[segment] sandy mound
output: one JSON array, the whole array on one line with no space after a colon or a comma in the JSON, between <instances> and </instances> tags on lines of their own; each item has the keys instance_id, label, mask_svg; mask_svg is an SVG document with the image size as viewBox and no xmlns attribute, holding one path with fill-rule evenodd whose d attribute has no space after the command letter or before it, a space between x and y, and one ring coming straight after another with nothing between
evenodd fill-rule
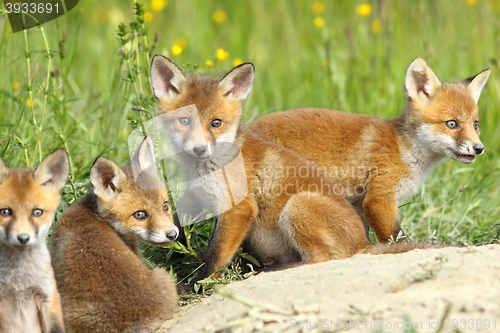
<instances>
[{"instance_id":1,"label":"sandy mound","mask_svg":"<svg viewBox=\"0 0 500 333\"><path fill-rule=\"evenodd\" d=\"M500 244L478 247L416 250L398 255L358 255L348 259L304 266L279 272L263 273L223 287L220 291L196 304L183 308L175 318L164 325L162 331L171 326L169 333L202 332L221 332L226 328L232 327L234 332L300 332L318 332L338 330L343 331L369 332L379 329L389 332L402 332L406 328L413 328L418 332L435 332L441 323L445 332L455 332L454 328L464 332L500 332Z\"/></svg>"}]
</instances>

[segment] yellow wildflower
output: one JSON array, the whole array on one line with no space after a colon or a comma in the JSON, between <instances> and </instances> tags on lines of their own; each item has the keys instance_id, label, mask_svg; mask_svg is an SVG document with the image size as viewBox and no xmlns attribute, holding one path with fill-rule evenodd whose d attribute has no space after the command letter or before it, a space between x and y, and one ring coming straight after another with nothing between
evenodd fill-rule
<instances>
[{"instance_id":1,"label":"yellow wildflower","mask_svg":"<svg viewBox=\"0 0 500 333\"><path fill-rule=\"evenodd\" d=\"M383 24L381 20L377 18L378 19L374 19L371 23L371 26L370 26L373 33L377 34L381 32L383 28Z\"/></svg>"},{"instance_id":2,"label":"yellow wildflower","mask_svg":"<svg viewBox=\"0 0 500 333\"><path fill-rule=\"evenodd\" d=\"M212 17L213 21L218 24L222 24L226 22L227 20L227 14L224 10L220 9L217 9L213 12Z\"/></svg>"},{"instance_id":3,"label":"yellow wildflower","mask_svg":"<svg viewBox=\"0 0 500 333\"><path fill-rule=\"evenodd\" d=\"M205 63L206 66L209 67L213 66L213 61L211 60L207 60Z\"/></svg>"},{"instance_id":4,"label":"yellow wildflower","mask_svg":"<svg viewBox=\"0 0 500 333\"><path fill-rule=\"evenodd\" d=\"M326 6L324 1L314 1L311 7L311 10L313 14L318 15L323 14L326 10Z\"/></svg>"},{"instance_id":5,"label":"yellow wildflower","mask_svg":"<svg viewBox=\"0 0 500 333\"><path fill-rule=\"evenodd\" d=\"M239 58L235 58L237 59L234 59L232 63L233 67L235 67L242 64L244 62Z\"/></svg>"},{"instance_id":6,"label":"yellow wildflower","mask_svg":"<svg viewBox=\"0 0 500 333\"><path fill-rule=\"evenodd\" d=\"M150 7L153 11L158 12L162 10L168 5L168 1L166 0L151 0L150 5Z\"/></svg>"},{"instance_id":7,"label":"yellow wildflower","mask_svg":"<svg viewBox=\"0 0 500 333\"><path fill-rule=\"evenodd\" d=\"M21 85L20 82L15 82L13 85L13 89L15 90L19 89Z\"/></svg>"},{"instance_id":8,"label":"yellow wildflower","mask_svg":"<svg viewBox=\"0 0 500 333\"><path fill-rule=\"evenodd\" d=\"M474 6L478 4L481 0L464 0L465 3L470 6Z\"/></svg>"},{"instance_id":9,"label":"yellow wildflower","mask_svg":"<svg viewBox=\"0 0 500 333\"><path fill-rule=\"evenodd\" d=\"M369 16L371 14L372 10L372 6L368 3L362 3L355 8L355 13L360 16L365 17Z\"/></svg>"},{"instance_id":10,"label":"yellow wildflower","mask_svg":"<svg viewBox=\"0 0 500 333\"><path fill-rule=\"evenodd\" d=\"M313 23L317 28L320 28L324 26L325 22L324 18L320 16L318 16L314 18Z\"/></svg>"},{"instance_id":11,"label":"yellow wildflower","mask_svg":"<svg viewBox=\"0 0 500 333\"><path fill-rule=\"evenodd\" d=\"M144 14L144 19L145 23L149 23L153 21L154 19L154 17L152 13L153 12L147 11Z\"/></svg>"},{"instance_id":12,"label":"yellow wildflower","mask_svg":"<svg viewBox=\"0 0 500 333\"><path fill-rule=\"evenodd\" d=\"M229 57L229 53L223 49L222 48L218 48L216 52L216 59L220 61L224 61L225 60Z\"/></svg>"},{"instance_id":13,"label":"yellow wildflower","mask_svg":"<svg viewBox=\"0 0 500 333\"><path fill-rule=\"evenodd\" d=\"M176 44L172 46L171 52L173 56L177 56L181 54L183 52L183 48L179 45Z\"/></svg>"}]
</instances>

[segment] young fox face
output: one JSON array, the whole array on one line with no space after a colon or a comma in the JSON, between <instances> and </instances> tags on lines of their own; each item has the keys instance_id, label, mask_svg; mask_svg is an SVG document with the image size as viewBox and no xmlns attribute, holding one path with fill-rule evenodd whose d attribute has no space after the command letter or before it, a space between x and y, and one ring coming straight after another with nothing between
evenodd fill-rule
<instances>
[{"instance_id":1,"label":"young fox face","mask_svg":"<svg viewBox=\"0 0 500 333\"><path fill-rule=\"evenodd\" d=\"M20 249L44 242L52 222L53 217L60 201L60 191L64 186L69 169L67 161L67 155L64 150L57 150L46 158L35 170L7 169L0 159L0 242L6 245Z\"/></svg>"},{"instance_id":2,"label":"young fox face","mask_svg":"<svg viewBox=\"0 0 500 333\"><path fill-rule=\"evenodd\" d=\"M475 160L475 156L483 153L484 147L479 138L479 119L477 103L481 92L490 74L490 70L485 70L473 77L468 78L457 84L442 84L434 73L421 58L417 58L408 69L406 77L406 86L409 120L416 129L416 140L436 154L449 157L463 163L471 163Z\"/></svg>"},{"instance_id":3,"label":"young fox face","mask_svg":"<svg viewBox=\"0 0 500 333\"><path fill-rule=\"evenodd\" d=\"M157 61L153 61L151 69L151 84L154 94L160 101L159 107L161 112L174 111L163 115L172 140L189 156L196 161L206 160L213 156L220 148L227 149L226 143L231 143L235 140L239 123L242 113L241 100L245 100L249 95L252 85L247 83L253 81L253 65L248 63L240 65L221 79L209 77L186 78L176 65L172 63L171 69L175 79L168 81L163 80L163 70L161 66L165 61L171 62L164 57L157 55ZM177 93L182 90L182 95ZM203 90L203 94L198 93Z\"/></svg>"},{"instance_id":4,"label":"young fox face","mask_svg":"<svg viewBox=\"0 0 500 333\"><path fill-rule=\"evenodd\" d=\"M179 233L172 219L168 193L163 182L159 177L156 171L154 158L149 147L150 142L147 138L142 144L138 152L131 160L131 164L123 168L118 167L115 163L104 157L99 157L92 167L90 178L94 192L98 199L98 212L102 219L110 224L121 236L134 238L152 245L159 246L167 245L176 239Z\"/></svg>"}]
</instances>

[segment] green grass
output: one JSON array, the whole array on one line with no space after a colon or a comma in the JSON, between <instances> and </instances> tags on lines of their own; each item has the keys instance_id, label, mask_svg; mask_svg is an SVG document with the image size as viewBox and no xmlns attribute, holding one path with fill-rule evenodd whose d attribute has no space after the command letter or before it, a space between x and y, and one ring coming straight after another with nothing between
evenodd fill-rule
<instances>
[{"instance_id":1,"label":"green grass","mask_svg":"<svg viewBox=\"0 0 500 333\"><path fill-rule=\"evenodd\" d=\"M367 1L373 9L368 17L357 15L355 9L363 1L325 1L325 13L312 13L313 1L264 0L246 1L171 1L159 12L152 11L153 22L143 24L135 18L133 1L109 0L105 5L89 0L81 2L68 14L39 28L12 34L6 15L0 16L0 64L2 71L0 82L0 156L10 166L34 166L46 153L63 146L69 151L72 164L70 182L64 192L63 209L83 194L88 183L89 168L97 156L104 155L119 163L125 163L128 156L127 135L149 117L148 112L133 111L132 106L139 104L152 112L154 108L147 77L150 56L159 53L168 56L185 69L211 74L222 74L231 69L236 59L253 62L257 68L254 89L246 105L245 123L254 117L278 110L308 106L323 107L390 118L397 116L404 108L404 75L409 64L417 56L423 57L443 81L461 80L491 66L493 71L480 100L482 139L487 152L468 167L450 159L433 170L419 193L406 201L400 209L403 228L412 239L468 244L485 244L499 239L500 189L499 183L500 115L496 107L500 101L499 59L500 3L496 0L482 0L471 6L464 1L453 0L403 1ZM170 265L183 278L200 263L193 254L204 250L211 230L211 223L192 229L193 248L178 249L182 253L172 257L172 250L155 250L147 252L156 263ZM228 15L220 25L211 18L217 8ZM230 54L226 60L216 60L216 52L220 47ZM317 15L324 18L324 26L318 27L312 23ZM183 46L182 54L171 54L172 45ZM373 31L374 20L380 20L382 30L377 33ZM117 37L120 22L128 27L121 30L121 42ZM237 263L237 270L244 270L245 263Z\"/></svg>"}]
</instances>

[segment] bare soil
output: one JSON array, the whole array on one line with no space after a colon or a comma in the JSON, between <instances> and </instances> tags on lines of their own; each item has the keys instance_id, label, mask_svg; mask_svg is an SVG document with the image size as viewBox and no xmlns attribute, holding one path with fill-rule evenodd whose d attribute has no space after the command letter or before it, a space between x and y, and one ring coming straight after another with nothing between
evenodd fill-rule
<instances>
[{"instance_id":1,"label":"bare soil","mask_svg":"<svg viewBox=\"0 0 500 333\"><path fill-rule=\"evenodd\" d=\"M406 327L407 332L468 332L500 332L500 244L477 247L447 248L418 250L396 255L357 255L348 259L303 266L288 270L258 274L243 281L231 283L200 302L181 308L174 319L164 323L158 332L178 333L197 332L328 332L338 331L369 332L377 330L385 332L404 332Z\"/></svg>"}]
</instances>

